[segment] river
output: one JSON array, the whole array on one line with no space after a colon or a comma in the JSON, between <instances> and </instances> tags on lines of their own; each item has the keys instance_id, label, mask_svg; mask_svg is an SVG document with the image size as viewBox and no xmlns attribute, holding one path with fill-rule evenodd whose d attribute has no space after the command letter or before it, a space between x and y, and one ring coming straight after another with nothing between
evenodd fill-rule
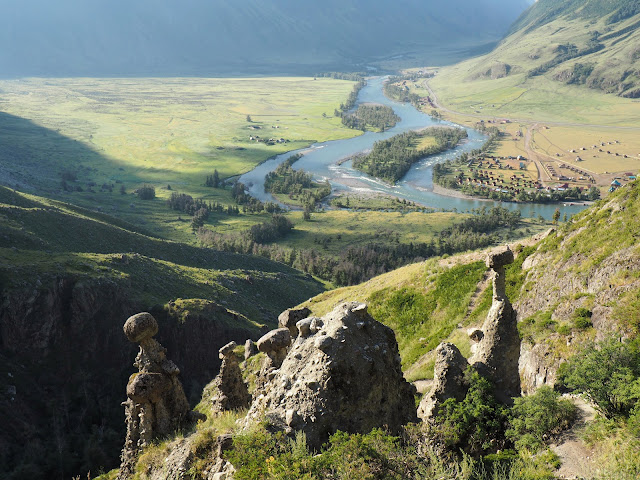
<instances>
[{"instance_id":1,"label":"river","mask_svg":"<svg viewBox=\"0 0 640 480\"><path fill-rule=\"evenodd\" d=\"M405 199L427 207L464 212L479 208L499 205L510 210L520 210L523 217L536 217L540 215L549 220L558 206L562 214L572 215L584 209L584 205L544 204L536 204L467 199L441 195L433 192L432 169L433 165L480 147L487 138L475 129L465 128L469 137L454 149L428 157L413 165L400 182L393 186L352 168L351 161L339 162L357 153L371 149L375 142L412 130L416 130L435 125L445 125L460 126L449 122L437 120L419 111L408 103L399 103L391 100L384 95L383 90L384 76L367 80L367 85L360 91L357 103L376 103L390 106L401 119L393 128L383 132L366 132L362 135L348 139L338 140L315 144L307 148L284 153L264 162L251 171L241 176L239 180L248 187L251 195L263 201L276 201L272 195L264 191L264 177L292 154L304 153L303 157L295 164L295 169L302 169L312 174L315 180L320 181L329 180L334 192L350 192L356 194L381 193Z\"/></svg>"}]
</instances>

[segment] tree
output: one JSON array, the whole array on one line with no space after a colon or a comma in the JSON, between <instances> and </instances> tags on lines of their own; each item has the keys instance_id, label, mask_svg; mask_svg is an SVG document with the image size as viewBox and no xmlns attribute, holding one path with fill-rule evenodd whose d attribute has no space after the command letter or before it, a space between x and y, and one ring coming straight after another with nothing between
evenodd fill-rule
<instances>
[{"instance_id":1,"label":"tree","mask_svg":"<svg viewBox=\"0 0 640 480\"><path fill-rule=\"evenodd\" d=\"M151 185L146 184L142 187L138 188L136 192L138 196L141 200L149 200L154 199L156 195L155 188L155 187Z\"/></svg>"},{"instance_id":2,"label":"tree","mask_svg":"<svg viewBox=\"0 0 640 480\"><path fill-rule=\"evenodd\" d=\"M556 208L556 209L552 217L553 223L556 224L557 224L560 218L561 214L559 208Z\"/></svg>"}]
</instances>

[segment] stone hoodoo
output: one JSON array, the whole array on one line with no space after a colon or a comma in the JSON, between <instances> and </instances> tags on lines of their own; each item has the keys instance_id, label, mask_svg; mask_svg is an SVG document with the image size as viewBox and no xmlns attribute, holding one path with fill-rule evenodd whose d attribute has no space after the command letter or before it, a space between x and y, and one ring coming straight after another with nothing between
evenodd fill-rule
<instances>
[{"instance_id":1,"label":"stone hoodoo","mask_svg":"<svg viewBox=\"0 0 640 480\"><path fill-rule=\"evenodd\" d=\"M287 432L301 430L306 433L307 441L312 448L319 448L337 429L348 432L366 432L376 427L386 427L393 433L398 433L402 425L417 420L414 403L415 388L405 380L402 373L397 343L393 331L375 320L367 313L366 305L358 303L344 303L321 319L317 318L304 319L297 322L299 334L278 370L272 371L268 389L254 401L245 421L247 425L257 422L266 416L270 425Z\"/></svg>"},{"instance_id":2,"label":"stone hoodoo","mask_svg":"<svg viewBox=\"0 0 640 480\"><path fill-rule=\"evenodd\" d=\"M504 403L510 403L513 397L520 396L521 392L518 363L520 354L520 339L517 327L517 318L516 313L506 295L505 284L505 266L513 262L514 258L513 252L507 247L502 247L491 252L486 259L486 265L493 270L493 302L487 317L482 327L482 334L475 348L475 353L469 362L483 374L490 378L496 386L496 398Z\"/></svg>"},{"instance_id":3,"label":"stone hoodoo","mask_svg":"<svg viewBox=\"0 0 640 480\"><path fill-rule=\"evenodd\" d=\"M486 260L486 265L493 270L493 302L482 329L472 328L468 330L468 335L474 343L472 347L473 357L467 362L455 345L447 343L440 344L436 351L436 360L434 372L434 383L430 392L423 397L418 410L419 417L426 421L433 417L442 403L451 397L461 401L465 396L468 389L464 377L464 372L470 364L494 383L496 399L507 404L511 403L513 397L521 395L519 371L520 339L517 328L516 314L506 295L505 266L515 261L513 253L508 247L503 247L490 252Z\"/></svg>"},{"instance_id":4,"label":"stone hoodoo","mask_svg":"<svg viewBox=\"0 0 640 480\"><path fill-rule=\"evenodd\" d=\"M137 456L141 449L159 436L168 435L182 425L190 416L189 406L181 384L178 379L179 369L172 361L166 358L166 350L153 337L158 333L158 324L150 313L140 313L129 318L124 325L124 333L130 341L141 345L134 364L140 371L130 377L126 390L128 399L124 402L127 428L127 434L121 457L120 479L129 478L133 473Z\"/></svg>"},{"instance_id":5,"label":"stone hoodoo","mask_svg":"<svg viewBox=\"0 0 640 480\"><path fill-rule=\"evenodd\" d=\"M439 407L449 398L453 398L459 401L463 400L467 392L467 387L464 377L465 370L469 365L467 361L455 345L448 343L441 343L436 350L436 358L434 372L434 382L430 391L422 399L418 408L418 415L421 419L426 420L432 417L436 414Z\"/></svg>"},{"instance_id":6,"label":"stone hoodoo","mask_svg":"<svg viewBox=\"0 0 640 480\"><path fill-rule=\"evenodd\" d=\"M212 399L212 411L217 412L244 408L248 408L251 398L246 384L243 379L239 364L239 360L234 350L238 345L234 342L230 342L219 350L219 355L222 360L222 364L218 375L213 382L213 387L216 391Z\"/></svg>"},{"instance_id":7,"label":"stone hoodoo","mask_svg":"<svg viewBox=\"0 0 640 480\"><path fill-rule=\"evenodd\" d=\"M291 336L294 340L298 335L298 329L296 325L298 321L308 318L311 313L310 309L305 307L301 309L288 309L281 313L278 318L278 322L280 327L289 329Z\"/></svg>"}]
</instances>

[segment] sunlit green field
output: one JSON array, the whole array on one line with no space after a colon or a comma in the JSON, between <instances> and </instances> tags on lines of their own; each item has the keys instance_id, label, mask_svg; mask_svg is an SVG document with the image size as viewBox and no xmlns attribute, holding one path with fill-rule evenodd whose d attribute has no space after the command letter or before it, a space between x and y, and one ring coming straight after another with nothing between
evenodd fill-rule
<instances>
[{"instance_id":1,"label":"sunlit green field","mask_svg":"<svg viewBox=\"0 0 640 480\"><path fill-rule=\"evenodd\" d=\"M331 113L345 99L352 88L352 82L331 79L285 78L203 79L198 78L100 79L69 79L30 79L0 82L0 111L29 120L37 125L74 140L104 156L103 165L91 165L107 177L159 182L184 181L200 183L199 177L217 168L222 177L243 173L271 155L302 146L317 140L330 140L354 136L358 133L344 128ZM251 135L259 135L263 138L286 138L290 143L270 146L248 140ZM39 165L74 168L82 161L69 157L61 164L49 165L44 157ZM263 127L253 131L249 126Z\"/></svg>"},{"instance_id":2,"label":"sunlit green field","mask_svg":"<svg viewBox=\"0 0 640 480\"><path fill-rule=\"evenodd\" d=\"M175 191L227 204L233 203L229 191L204 187L206 177L218 169L221 179L242 174L271 156L308 145L314 142L353 137L361 132L345 128L333 114L334 109L344 102L353 87L353 82L321 78L257 78L217 79L188 78L106 79L84 78L62 79L28 79L0 81L0 130L2 137L0 148L0 180L5 184L54 196L90 208L96 208L147 228L152 233L180 240L193 239L188 222L178 218L180 212L170 212L163 201ZM148 202L140 201L131 193L145 182L155 186L158 199ZM82 188L82 192L65 193L61 188L62 172L71 172L79 178L69 186ZM286 139L286 143L268 144L250 140L250 136L266 139ZM231 224L253 222L223 217L224 229ZM102 184L113 185L112 191L101 189Z\"/></svg>"}]
</instances>

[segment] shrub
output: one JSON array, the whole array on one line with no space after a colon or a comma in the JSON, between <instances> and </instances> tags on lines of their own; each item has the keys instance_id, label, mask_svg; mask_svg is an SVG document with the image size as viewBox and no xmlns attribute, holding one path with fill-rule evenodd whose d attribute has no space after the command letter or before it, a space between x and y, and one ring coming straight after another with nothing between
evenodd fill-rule
<instances>
[{"instance_id":1,"label":"shrub","mask_svg":"<svg viewBox=\"0 0 640 480\"><path fill-rule=\"evenodd\" d=\"M459 402L454 399L449 399L445 401L436 416L436 434L446 447L453 450L462 450L472 455L485 455L495 451L503 446L505 429L507 422L507 407L498 403L493 394L493 386L489 380L479 374L473 367L469 367L465 373L465 378L469 385L469 390L464 400Z\"/></svg>"},{"instance_id":2,"label":"shrub","mask_svg":"<svg viewBox=\"0 0 640 480\"><path fill-rule=\"evenodd\" d=\"M561 399L559 393L555 392L548 386L543 386L533 395L516 399L510 414L510 427L506 432L507 439L513 441L517 449L526 448L532 451L537 451L542 447L547 437L554 435L567 428L575 418L577 409L573 403L566 399Z\"/></svg>"},{"instance_id":3,"label":"shrub","mask_svg":"<svg viewBox=\"0 0 640 480\"><path fill-rule=\"evenodd\" d=\"M609 418L620 416L628 416L640 400L640 351L637 344L632 342L619 342L614 337L597 344L589 344L579 353L570 359L563 367L560 372L560 382L570 389L586 394L596 405L601 412Z\"/></svg>"},{"instance_id":4,"label":"shrub","mask_svg":"<svg viewBox=\"0 0 640 480\"><path fill-rule=\"evenodd\" d=\"M592 315L592 312L586 308L580 307L575 310L574 315L574 324L576 328L581 329L585 329L591 327L592 323L590 319Z\"/></svg>"}]
</instances>

